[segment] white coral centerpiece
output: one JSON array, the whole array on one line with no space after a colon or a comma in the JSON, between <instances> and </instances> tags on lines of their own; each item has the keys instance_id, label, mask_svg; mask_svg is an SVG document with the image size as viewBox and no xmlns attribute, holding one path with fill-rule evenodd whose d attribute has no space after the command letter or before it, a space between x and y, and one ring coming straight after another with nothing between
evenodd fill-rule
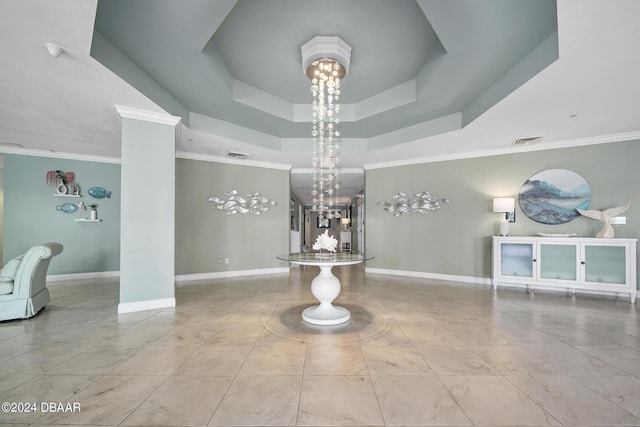
<instances>
[{"instance_id":1,"label":"white coral centerpiece","mask_svg":"<svg viewBox=\"0 0 640 427\"><path fill-rule=\"evenodd\" d=\"M312 247L314 250L318 250L320 251L324 249L330 252L336 252L336 250L338 243L337 239L333 236L328 236L328 229L323 234L319 235L316 240Z\"/></svg>"}]
</instances>

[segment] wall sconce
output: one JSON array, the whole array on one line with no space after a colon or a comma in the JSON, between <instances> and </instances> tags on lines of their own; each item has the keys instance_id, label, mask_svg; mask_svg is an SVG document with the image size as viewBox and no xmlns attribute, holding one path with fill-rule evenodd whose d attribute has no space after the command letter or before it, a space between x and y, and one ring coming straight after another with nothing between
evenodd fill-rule
<instances>
[{"instance_id":1,"label":"wall sconce","mask_svg":"<svg viewBox=\"0 0 640 427\"><path fill-rule=\"evenodd\" d=\"M503 215L499 223L499 232L501 236L507 236L509 231L509 222L515 222L515 198L493 198L493 212L505 214Z\"/></svg>"},{"instance_id":2,"label":"wall sconce","mask_svg":"<svg viewBox=\"0 0 640 427\"><path fill-rule=\"evenodd\" d=\"M348 218L341 218L341 222L343 226L343 230L346 231L348 231L348 227L350 222L350 219Z\"/></svg>"}]
</instances>

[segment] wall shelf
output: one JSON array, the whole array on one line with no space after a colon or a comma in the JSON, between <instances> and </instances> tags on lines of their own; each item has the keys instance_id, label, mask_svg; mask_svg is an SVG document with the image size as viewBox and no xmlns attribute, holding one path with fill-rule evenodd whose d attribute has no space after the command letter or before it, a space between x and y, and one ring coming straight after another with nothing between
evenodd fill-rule
<instances>
[{"instance_id":1,"label":"wall shelf","mask_svg":"<svg viewBox=\"0 0 640 427\"><path fill-rule=\"evenodd\" d=\"M63 197L74 198L78 198L82 197L80 195L66 194L53 194L54 197Z\"/></svg>"},{"instance_id":2,"label":"wall shelf","mask_svg":"<svg viewBox=\"0 0 640 427\"><path fill-rule=\"evenodd\" d=\"M101 219L94 219L82 218L78 218L73 221L80 222L100 222L103 220Z\"/></svg>"}]
</instances>

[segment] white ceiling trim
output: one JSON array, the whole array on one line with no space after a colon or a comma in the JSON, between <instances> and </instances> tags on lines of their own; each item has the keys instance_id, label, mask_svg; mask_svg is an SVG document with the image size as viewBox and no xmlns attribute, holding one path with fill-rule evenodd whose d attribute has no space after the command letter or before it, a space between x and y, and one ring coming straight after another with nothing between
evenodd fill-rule
<instances>
[{"instance_id":1,"label":"white ceiling trim","mask_svg":"<svg viewBox=\"0 0 640 427\"><path fill-rule=\"evenodd\" d=\"M87 161L92 162L103 163L120 164L122 159L111 157L90 155L70 153L49 151L45 150L26 149L7 147L0 147L0 153L5 154L11 154L40 157L73 160Z\"/></svg>"},{"instance_id":2,"label":"white ceiling trim","mask_svg":"<svg viewBox=\"0 0 640 427\"><path fill-rule=\"evenodd\" d=\"M269 169L286 170L291 170L291 165L249 160L241 160L218 156L193 153L181 151L176 151L176 158L204 161L217 163L221 163L244 166L265 168Z\"/></svg>"},{"instance_id":3,"label":"white ceiling trim","mask_svg":"<svg viewBox=\"0 0 640 427\"><path fill-rule=\"evenodd\" d=\"M54 152L42 150L24 149L9 147L0 147L0 154L11 154L71 160L87 161L92 162L118 164L122 163L120 158L58 152ZM291 170L291 165L249 160L240 160L217 156L176 151L175 157L178 158L228 164L282 170Z\"/></svg>"},{"instance_id":4,"label":"white ceiling trim","mask_svg":"<svg viewBox=\"0 0 640 427\"><path fill-rule=\"evenodd\" d=\"M396 161L373 163L363 165L364 170L369 170L411 165L472 158L476 158L518 153L540 151L610 143L629 141L633 140L640 139L640 131L626 133L585 138L581 138L573 140L543 143L530 146L522 146L499 149L431 156Z\"/></svg>"},{"instance_id":5,"label":"white ceiling trim","mask_svg":"<svg viewBox=\"0 0 640 427\"><path fill-rule=\"evenodd\" d=\"M177 116L173 116L165 113L161 113L118 105L113 105L122 118L126 118L139 120L161 124L165 124L175 126L180 122L182 118Z\"/></svg>"},{"instance_id":6,"label":"white ceiling trim","mask_svg":"<svg viewBox=\"0 0 640 427\"><path fill-rule=\"evenodd\" d=\"M291 174L300 175L308 174L312 174L314 173L314 169L310 168L292 168L291 170ZM341 168L343 169L339 169L341 175L342 174L364 174L364 169L360 168Z\"/></svg>"}]
</instances>

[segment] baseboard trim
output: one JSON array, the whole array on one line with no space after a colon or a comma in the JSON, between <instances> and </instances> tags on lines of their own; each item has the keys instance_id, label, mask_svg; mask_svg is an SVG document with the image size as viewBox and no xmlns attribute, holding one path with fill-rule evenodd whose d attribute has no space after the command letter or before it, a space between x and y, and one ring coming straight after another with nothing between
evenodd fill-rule
<instances>
[{"instance_id":1,"label":"baseboard trim","mask_svg":"<svg viewBox=\"0 0 640 427\"><path fill-rule=\"evenodd\" d=\"M160 299L141 301L122 303L118 304L118 314L135 312L156 309L175 307L176 303L175 298L163 298L165 299Z\"/></svg>"},{"instance_id":2,"label":"baseboard trim","mask_svg":"<svg viewBox=\"0 0 640 427\"><path fill-rule=\"evenodd\" d=\"M175 282L181 282L203 280L211 279L228 278L247 276L264 275L285 273L289 273L289 267L280 267L278 268L270 268L219 272L184 274L175 276ZM77 273L68 274L48 275L47 282L51 283L75 280L85 280L107 278L119 278L121 272L117 271L109 271L105 272Z\"/></svg>"},{"instance_id":3,"label":"baseboard trim","mask_svg":"<svg viewBox=\"0 0 640 427\"><path fill-rule=\"evenodd\" d=\"M183 282L203 280L213 279L228 278L248 276L277 274L289 272L289 267L280 267L278 268L268 268L260 269L242 270L218 272L200 273L177 275L175 277L176 282Z\"/></svg>"},{"instance_id":4,"label":"baseboard trim","mask_svg":"<svg viewBox=\"0 0 640 427\"><path fill-rule=\"evenodd\" d=\"M447 281L467 283L474 284L491 285L491 279L487 278L470 276L453 275L436 273L422 272L415 271L397 270L365 267L365 273L399 276L417 278L433 279Z\"/></svg>"},{"instance_id":5,"label":"baseboard trim","mask_svg":"<svg viewBox=\"0 0 640 427\"><path fill-rule=\"evenodd\" d=\"M47 275L46 279L48 283L49 282L57 282L73 280L85 280L89 279L110 278L117 278L121 275L119 271L109 271L105 272L76 273L69 274Z\"/></svg>"}]
</instances>

